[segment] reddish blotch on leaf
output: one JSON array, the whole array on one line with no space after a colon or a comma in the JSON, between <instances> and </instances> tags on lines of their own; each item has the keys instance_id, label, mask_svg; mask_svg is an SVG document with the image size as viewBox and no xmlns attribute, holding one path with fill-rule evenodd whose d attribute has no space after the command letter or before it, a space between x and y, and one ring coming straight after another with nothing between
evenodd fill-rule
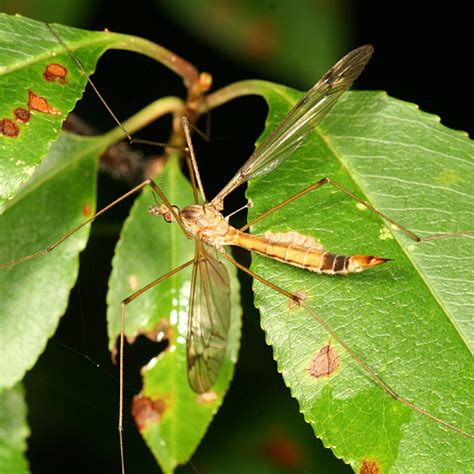
<instances>
[{"instance_id":1,"label":"reddish blotch on leaf","mask_svg":"<svg viewBox=\"0 0 474 474\"><path fill-rule=\"evenodd\" d=\"M64 66L56 63L51 63L46 66L43 76L47 81L52 82L58 82L62 84L66 84L67 70Z\"/></svg>"},{"instance_id":2,"label":"reddish blotch on leaf","mask_svg":"<svg viewBox=\"0 0 474 474\"><path fill-rule=\"evenodd\" d=\"M84 203L82 210L82 214L86 217L88 217L90 215L92 208L90 204L86 203L85 205Z\"/></svg>"},{"instance_id":3,"label":"reddish blotch on leaf","mask_svg":"<svg viewBox=\"0 0 474 474\"><path fill-rule=\"evenodd\" d=\"M5 136L7 137L16 138L19 134L20 131L19 127L14 121L7 118L3 118L5 119L0 119L0 134Z\"/></svg>"},{"instance_id":4,"label":"reddish blotch on leaf","mask_svg":"<svg viewBox=\"0 0 474 474\"><path fill-rule=\"evenodd\" d=\"M140 431L144 430L148 424L155 424L159 422L166 408L164 401L161 399L154 400L140 394L134 397L132 407L132 414L139 430Z\"/></svg>"},{"instance_id":5,"label":"reddish blotch on leaf","mask_svg":"<svg viewBox=\"0 0 474 474\"><path fill-rule=\"evenodd\" d=\"M30 89L29 94L28 107L32 110L53 115L61 115L61 111L49 105L46 99L37 95L32 91Z\"/></svg>"},{"instance_id":6,"label":"reddish blotch on leaf","mask_svg":"<svg viewBox=\"0 0 474 474\"><path fill-rule=\"evenodd\" d=\"M31 114L29 110L22 108L17 108L13 111L17 121L22 123L26 123L30 120Z\"/></svg>"},{"instance_id":7,"label":"reddish blotch on leaf","mask_svg":"<svg viewBox=\"0 0 474 474\"><path fill-rule=\"evenodd\" d=\"M359 469L359 474L379 474L380 471L378 467L376 462L367 460L365 460L362 465L360 471Z\"/></svg>"}]
</instances>

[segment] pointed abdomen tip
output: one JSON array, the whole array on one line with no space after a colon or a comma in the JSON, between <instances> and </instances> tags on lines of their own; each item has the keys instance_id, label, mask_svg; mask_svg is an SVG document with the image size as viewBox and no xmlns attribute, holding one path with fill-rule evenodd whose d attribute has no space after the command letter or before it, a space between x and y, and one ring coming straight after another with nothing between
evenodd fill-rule
<instances>
[{"instance_id":1,"label":"pointed abdomen tip","mask_svg":"<svg viewBox=\"0 0 474 474\"><path fill-rule=\"evenodd\" d=\"M373 267L389 261L392 261L393 259L386 258L374 256L356 255L351 257L352 262L354 269L353 271L361 271L365 269L371 268Z\"/></svg>"},{"instance_id":2,"label":"pointed abdomen tip","mask_svg":"<svg viewBox=\"0 0 474 474\"><path fill-rule=\"evenodd\" d=\"M369 266L375 266L386 262L393 261L393 259L380 257L372 256L368 258L372 259L371 260Z\"/></svg>"}]
</instances>

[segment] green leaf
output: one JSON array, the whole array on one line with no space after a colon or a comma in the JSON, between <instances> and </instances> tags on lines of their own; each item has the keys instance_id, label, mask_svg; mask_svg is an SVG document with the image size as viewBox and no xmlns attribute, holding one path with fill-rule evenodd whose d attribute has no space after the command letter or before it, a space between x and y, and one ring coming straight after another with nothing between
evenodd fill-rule
<instances>
[{"instance_id":1,"label":"green leaf","mask_svg":"<svg viewBox=\"0 0 474 474\"><path fill-rule=\"evenodd\" d=\"M0 135L0 144L2 151L2 160L0 168L0 211L4 208L6 202L14 196L22 183L29 178L45 156L51 143L58 138L62 123L82 95L87 81L70 55L44 23L31 20L19 16L13 17L0 13L0 53L2 58L0 70L0 88L2 96L0 103L0 119L11 121L18 130L18 137ZM98 59L107 48L111 47L118 39L113 35L97 32L90 32L53 25L54 29L69 46L79 58L88 74L92 73ZM47 80L45 74L47 65L55 64L65 68L65 77ZM47 101L49 109L34 110L29 100L31 92ZM20 109L30 114L25 123L16 119L14 111Z\"/></svg>"},{"instance_id":2,"label":"green leaf","mask_svg":"<svg viewBox=\"0 0 474 474\"><path fill-rule=\"evenodd\" d=\"M316 238L330 251L345 255L362 254L387 257L395 260L368 272L346 276L317 275L255 255L251 270L288 291L305 293L307 304L400 396L457 427L472 433L473 379L472 347L473 335L469 317L472 288L472 235L416 244L398 230L390 229L379 217L330 185L326 185L279 210L253 227L254 233L295 231ZM442 127L438 118L419 111L416 106L393 99L381 92L351 93L347 94L295 155L274 172L250 183L247 195L255 204L249 215L250 221L275 205L323 177L330 177L410 229L423 235L466 230L472 227L472 143L465 134ZM298 401L305 419L328 447L356 470L363 469L363 462L376 464L380 472L434 472L447 469L462 470L470 463L472 440L405 406L382 390L371 378L304 308L290 308L287 298L255 281L256 303L261 312L263 327L285 381ZM270 108L267 130L271 130L299 97L294 91L269 84L266 95ZM310 372L315 356L327 344L334 348L340 367L329 377L317 377Z\"/></svg>"},{"instance_id":3,"label":"green leaf","mask_svg":"<svg viewBox=\"0 0 474 474\"><path fill-rule=\"evenodd\" d=\"M95 211L97 158L106 148L102 140L63 134L60 140L53 145L49 155L28 183L8 206L1 218L0 235L0 263L6 263L44 249L81 223ZM66 309L70 291L76 280L78 269L78 254L85 246L90 231L87 227L72 235L49 254L0 270L0 291L2 295L0 302L0 344L2 351L0 362L0 387L10 387L23 377L25 372L32 367L43 350L49 337L55 332L60 318Z\"/></svg>"},{"instance_id":4,"label":"green leaf","mask_svg":"<svg viewBox=\"0 0 474 474\"><path fill-rule=\"evenodd\" d=\"M159 46L140 38L108 32L94 32L53 24L50 28L44 23L17 16L11 16L0 13L0 147L2 154L0 165L0 213L8 200L13 198L22 183L28 179L45 156L52 142L58 138L62 124L85 89L87 78L76 62L77 58L88 75L92 74L98 60L105 51L112 48L138 52L153 58L176 71L183 65L183 61L173 61L170 53ZM65 77L52 76L49 66L64 68ZM30 102L31 94L48 102L40 107L35 106ZM17 113L23 114L18 118Z\"/></svg>"},{"instance_id":5,"label":"green leaf","mask_svg":"<svg viewBox=\"0 0 474 474\"><path fill-rule=\"evenodd\" d=\"M214 415L222 402L233 375L240 339L240 320L239 287L235 269L227 264L231 277L232 318L227 357L217 382L212 391L204 395L198 395L191 390L188 383L186 364L186 340L191 271L191 267L182 270L141 295L126 307L125 334L131 344L141 333L154 340L163 337L168 339L168 349L152 360L143 370L144 386L139 396L135 398L132 411L148 445L165 472L172 472L176 466L187 462L197 447ZM147 213L148 206L154 204L152 193L148 188L135 202L132 210L123 228L113 261L113 269L109 283L108 302L108 318L110 349L114 351L117 338L120 332L121 301L142 287L192 258L194 253L194 242L187 239L177 224L172 225ZM167 165L161 179L163 191L171 202L182 208L193 202L192 188L177 166L174 158Z\"/></svg>"},{"instance_id":6,"label":"green leaf","mask_svg":"<svg viewBox=\"0 0 474 474\"><path fill-rule=\"evenodd\" d=\"M29 472L28 464L24 455L26 450L26 439L29 434L29 429L26 420L26 404L24 398L24 391L22 385L19 384L8 390L0 390L0 472L5 473L10 473L21 474Z\"/></svg>"}]
</instances>

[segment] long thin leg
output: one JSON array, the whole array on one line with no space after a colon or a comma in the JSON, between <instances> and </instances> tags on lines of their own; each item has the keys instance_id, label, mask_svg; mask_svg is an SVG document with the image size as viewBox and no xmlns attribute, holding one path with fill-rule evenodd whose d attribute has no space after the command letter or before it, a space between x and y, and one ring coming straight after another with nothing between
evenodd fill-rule
<instances>
[{"instance_id":1,"label":"long thin leg","mask_svg":"<svg viewBox=\"0 0 474 474\"><path fill-rule=\"evenodd\" d=\"M200 191L201 195L205 202L207 201L206 197L202 183L197 162L195 155L190 133L190 127L188 118L184 115L182 118L182 124L186 140L186 143L189 151L189 155L191 166L189 170L193 189L194 195L194 199L196 204L198 203L198 199L196 187L196 181Z\"/></svg>"},{"instance_id":2,"label":"long thin leg","mask_svg":"<svg viewBox=\"0 0 474 474\"><path fill-rule=\"evenodd\" d=\"M153 146L165 147L182 150L182 148L160 142L135 138L125 128L120 120L111 109L107 102L93 82L78 57L76 57L70 49L54 29L52 24L46 23L46 25L50 31L55 37L58 42L62 45L77 65L79 69L84 76L98 98L104 106L109 114L123 133L130 143L150 145Z\"/></svg>"},{"instance_id":3,"label":"long thin leg","mask_svg":"<svg viewBox=\"0 0 474 474\"><path fill-rule=\"evenodd\" d=\"M383 219L396 227L406 235L415 241L419 242L460 236L474 233L474 230L469 230L457 232L436 234L425 237L421 237L406 228L367 202L363 200L347 189L330 178L325 177L292 196L279 204L270 209L251 222L239 229L243 232L251 226L265 218L277 210L294 201L310 191L320 188L326 184L330 184L337 189L361 204L371 211L382 217Z\"/></svg>"},{"instance_id":4,"label":"long thin leg","mask_svg":"<svg viewBox=\"0 0 474 474\"><path fill-rule=\"evenodd\" d=\"M295 293L290 292L267 280L242 265L224 251L223 256L238 268L257 280L275 290L306 309L317 321L348 353L370 376L383 390L393 398L409 408L463 435L474 439L474 434L469 433L434 415L422 408L417 406L400 396L371 369L344 341L330 325L329 325Z\"/></svg>"},{"instance_id":5,"label":"long thin leg","mask_svg":"<svg viewBox=\"0 0 474 474\"><path fill-rule=\"evenodd\" d=\"M121 303L121 314L120 335L119 368L119 411L118 424L120 448L121 466L122 474L125 474L125 462L123 436L123 396L124 366L123 362L124 350L124 333L125 311L125 306L134 300L149 289L155 286L169 277L177 273L192 264L195 259L193 258L169 272L153 281L126 298Z\"/></svg>"},{"instance_id":6,"label":"long thin leg","mask_svg":"<svg viewBox=\"0 0 474 474\"><path fill-rule=\"evenodd\" d=\"M205 131L203 131L188 119L189 124L189 128L195 131L204 141L209 142L210 142L211 136L210 132L211 128L211 112L207 110L206 114L206 118ZM205 102L205 97L204 100Z\"/></svg>"},{"instance_id":7,"label":"long thin leg","mask_svg":"<svg viewBox=\"0 0 474 474\"><path fill-rule=\"evenodd\" d=\"M175 218L186 236L188 235L178 215L166 197L156 184L154 183L152 179L147 179L100 210L83 222L68 232L45 249L38 251L34 253L6 263L0 264L0 269L8 267L25 261L45 254L50 252L63 242L69 237L80 229L87 225L119 203L123 201L143 188L148 185L158 194Z\"/></svg>"}]
</instances>

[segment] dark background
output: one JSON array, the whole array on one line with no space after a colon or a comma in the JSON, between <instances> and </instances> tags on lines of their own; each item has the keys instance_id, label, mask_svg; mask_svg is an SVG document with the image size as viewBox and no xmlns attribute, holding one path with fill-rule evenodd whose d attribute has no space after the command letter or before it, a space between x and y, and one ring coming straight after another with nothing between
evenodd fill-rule
<instances>
[{"instance_id":1,"label":"dark background","mask_svg":"<svg viewBox=\"0 0 474 474\"><path fill-rule=\"evenodd\" d=\"M107 350L105 322L105 294L114 244L127 209L126 204L93 227L91 242L81 258L81 274L71 297L69 310L47 350L26 380L27 397L31 430L28 455L33 472L118 472L117 405L118 377ZM421 109L439 115L446 126L472 132L471 109L470 38L471 16L463 8L468 2L433 3L400 1L396 2L338 2L348 30L344 33L346 46L325 68L355 46L371 42L375 47L375 55L357 83L357 88L386 90L391 96L419 104ZM232 465L237 472L344 472L350 470L315 440L311 429L303 420L276 370L270 348L266 346L251 299L250 282L244 278L242 294L244 305L244 329L241 352L235 378L223 406L193 459L199 472L228 472ZM155 1L137 0L122 8L116 2L96 1L78 15L78 26L89 29L108 29L139 35L164 46L183 56L199 68L214 73L215 89L241 79L262 78L305 89L313 84L299 77L292 83L276 70L254 68L250 63L225 55L191 33L178 18L174 18ZM235 101L212 114L212 139L209 144L195 138L206 189L212 197L252 151L254 142L262 129L266 108L263 101L254 98ZM149 60L122 52L109 52L100 62L94 80L118 116L125 118L158 97L184 93L180 80L159 65L151 65ZM125 437L128 472L160 472L148 449L136 433L132 419L128 416ZM158 348L143 344L128 351L127 402L140 389L138 370ZM77 111L96 128L106 130L114 126L93 94L89 92ZM104 175L100 182L100 207L129 188ZM54 13L38 11L36 2L16 2L15 7L4 8L40 19L55 20ZM278 7L279 1L260 2L270 11ZM309 41L303 45L309 56L315 54ZM230 204L236 206L244 201L241 193ZM153 138L165 140L167 134L158 132ZM194 472L189 464L179 472Z\"/></svg>"}]
</instances>

